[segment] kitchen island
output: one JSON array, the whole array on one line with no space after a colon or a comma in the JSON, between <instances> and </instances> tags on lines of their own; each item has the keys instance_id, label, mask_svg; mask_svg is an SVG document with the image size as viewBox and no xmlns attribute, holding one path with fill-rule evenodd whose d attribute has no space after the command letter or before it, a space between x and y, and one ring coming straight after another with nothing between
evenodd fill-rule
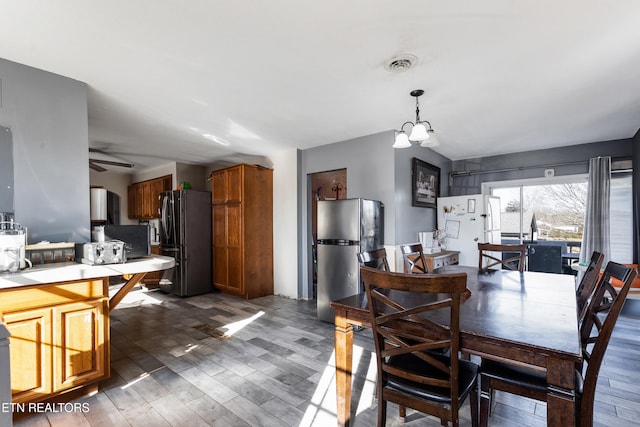
<instances>
[{"instance_id":1,"label":"kitchen island","mask_svg":"<svg viewBox=\"0 0 640 427\"><path fill-rule=\"evenodd\" d=\"M71 262L45 264L15 273L0 274L0 318L10 333L10 361L12 403L38 402L52 399L65 400L59 396L65 393L96 390L98 382L110 376L110 366L109 313L140 280L149 272L172 268L175 263L174 258L152 255L122 264L90 265ZM126 283L109 299L109 280L110 276L126 276Z\"/></svg>"}]
</instances>

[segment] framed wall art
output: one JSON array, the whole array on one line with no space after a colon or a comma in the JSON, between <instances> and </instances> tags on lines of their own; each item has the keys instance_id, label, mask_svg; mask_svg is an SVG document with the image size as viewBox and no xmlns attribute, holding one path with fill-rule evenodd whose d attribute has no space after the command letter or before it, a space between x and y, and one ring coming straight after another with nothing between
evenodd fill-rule
<instances>
[{"instance_id":1,"label":"framed wall art","mask_svg":"<svg viewBox=\"0 0 640 427\"><path fill-rule=\"evenodd\" d=\"M412 158L412 188L413 190L412 205L419 207L436 208L436 201L439 196L440 178L440 168L416 158Z\"/></svg>"}]
</instances>

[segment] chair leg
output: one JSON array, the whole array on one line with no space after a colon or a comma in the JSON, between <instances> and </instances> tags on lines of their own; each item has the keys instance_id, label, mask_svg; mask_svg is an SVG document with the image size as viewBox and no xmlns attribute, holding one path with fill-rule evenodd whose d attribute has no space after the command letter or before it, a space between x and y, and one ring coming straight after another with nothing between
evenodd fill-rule
<instances>
[{"instance_id":1,"label":"chair leg","mask_svg":"<svg viewBox=\"0 0 640 427\"><path fill-rule=\"evenodd\" d=\"M470 399L471 415L472 427L479 427L479 403L478 384L475 385L477 386L472 389L469 397Z\"/></svg>"},{"instance_id":2,"label":"chair leg","mask_svg":"<svg viewBox=\"0 0 640 427\"><path fill-rule=\"evenodd\" d=\"M406 418L406 407L402 405L399 405L399 417L402 418Z\"/></svg>"},{"instance_id":3,"label":"chair leg","mask_svg":"<svg viewBox=\"0 0 640 427\"><path fill-rule=\"evenodd\" d=\"M385 427L386 423L387 413L387 401L380 398L379 397L378 406L378 414L377 427Z\"/></svg>"},{"instance_id":4,"label":"chair leg","mask_svg":"<svg viewBox=\"0 0 640 427\"><path fill-rule=\"evenodd\" d=\"M480 413L479 415L480 427L488 427L488 419L490 414L490 410L492 391L490 388L489 380L481 377L480 382L481 386L480 397Z\"/></svg>"}]
</instances>

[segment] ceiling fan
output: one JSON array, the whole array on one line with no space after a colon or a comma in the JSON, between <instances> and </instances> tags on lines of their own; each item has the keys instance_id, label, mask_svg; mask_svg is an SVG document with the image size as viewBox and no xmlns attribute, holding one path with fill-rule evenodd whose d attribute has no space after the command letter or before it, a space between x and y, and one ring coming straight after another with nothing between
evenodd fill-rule
<instances>
[{"instance_id":1,"label":"ceiling fan","mask_svg":"<svg viewBox=\"0 0 640 427\"><path fill-rule=\"evenodd\" d=\"M94 170L98 172L103 172L108 170L100 165L106 165L122 167L129 168L133 168L135 165L131 163L124 162L112 160L108 160L95 158L89 158L89 167ZM88 148L90 153L98 153L106 156L110 156L108 154L100 150L92 148Z\"/></svg>"}]
</instances>

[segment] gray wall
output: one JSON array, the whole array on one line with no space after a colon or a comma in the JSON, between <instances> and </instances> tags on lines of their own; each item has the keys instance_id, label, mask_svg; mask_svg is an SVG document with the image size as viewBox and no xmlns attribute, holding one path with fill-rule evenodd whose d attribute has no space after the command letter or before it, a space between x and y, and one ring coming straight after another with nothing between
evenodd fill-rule
<instances>
[{"instance_id":1,"label":"gray wall","mask_svg":"<svg viewBox=\"0 0 640 427\"><path fill-rule=\"evenodd\" d=\"M445 196L447 189L447 177L450 170L451 161L445 157L428 148L414 146L410 148L394 150L395 200L395 245L419 241L417 233L421 231L434 231L437 226L436 208L412 207L412 197L413 185L411 173L412 169L412 161L414 157L440 168L440 195Z\"/></svg>"},{"instance_id":2,"label":"gray wall","mask_svg":"<svg viewBox=\"0 0 640 427\"><path fill-rule=\"evenodd\" d=\"M86 84L81 82L12 62L0 59L0 79L2 83L2 99L0 105L0 125L11 128L13 138L14 190L14 206L15 220L29 228L29 243L47 240L54 242L65 241L88 241L90 236L87 95Z\"/></svg>"},{"instance_id":3,"label":"gray wall","mask_svg":"<svg viewBox=\"0 0 640 427\"><path fill-rule=\"evenodd\" d=\"M632 139L591 143L550 149L538 150L487 157L468 159L453 162L451 169L454 175L450 181L449 195L464 195L481 193L481 184L484 182L501 181L544 177L544 170L551 168L555 170L555 176L582 174L588 173L588 162L590 158L600 156L610 156L614 158L631 157L632 153ZM455 173L469 172L469 175L456 176ZM495 171L490 173L486 171Z\"/></svg>"},{"instance_id":4,"label":"gray wall","mask_svg":"<svg viewBox=\"0 0 640 427\"><path fill-rule=\"evenodd\" d=\"M392 244L395 240L394 222L395 212L395 181L394 172L393 135L392 131L358 138L342 142L321 146L302 151L302 162L303 178L307 180L304 187L302 205L310 210L310 197L311 191L308 174L346 168L347 172L347 198L363 198L383 201L385 208L385 243Z\"/></svg>"},{"instance_id":5,"label":"gray wall","mask_svg":"<svg viewBox=\"0 0 640 427\"><path fill-rule=\"evenodd\" d=\"M338 169L347 168L347 198L364 198L383 201L385 208L385 234L384 239L386 244L394 244L395 234L394 157L392 145L394 136L393 131L390 131L308 149L301 152L301 184L299 188L298 201L301 211L301 220L303 232L300 237L302 242L298 260L302 278L300 299L311 298L311 220L310 179L309 174Z\"/></svg>"},{"instance_id":6,"label":"gray wall","mask_svg":"<svg viewBox=\"0 0 640 427\"><path fill-rule=\"evenodd\" d=\"M302 181L299 197L303 227L300 264L304 282L300 298L306 298L304 291L308 289L309 277L305 277L305 272L311 272L310 236L311 220L309 215L311 203L310 197L311 193L309 174L344 168L347 170L347 197L380 200L385 204L385 234L384 243L391 246L417 241L417 232L434 230L436 226L436 213L435 209L412 206L412 181L411 176L412 158L415 157L441 168L441 195L446 189L446 178L450 169L450 160L427 148L415 147L399 150L393 149L394 131L388 131L338 143L326 145L302 151Z\"/></svg>"},{"instance_id":7,"label":"gray wall","mask_svg":"<svg viewBox=\"0 0 640 427\"><path fill-rule=\"evenodd\" d=\"M0 212L14 212L14 202L13 195L14 191L13 164L13 146L11 129L0 125ZM1 93L1 79L0 82L0 111L2 106Z\"/></svg>"}]
</instances>

